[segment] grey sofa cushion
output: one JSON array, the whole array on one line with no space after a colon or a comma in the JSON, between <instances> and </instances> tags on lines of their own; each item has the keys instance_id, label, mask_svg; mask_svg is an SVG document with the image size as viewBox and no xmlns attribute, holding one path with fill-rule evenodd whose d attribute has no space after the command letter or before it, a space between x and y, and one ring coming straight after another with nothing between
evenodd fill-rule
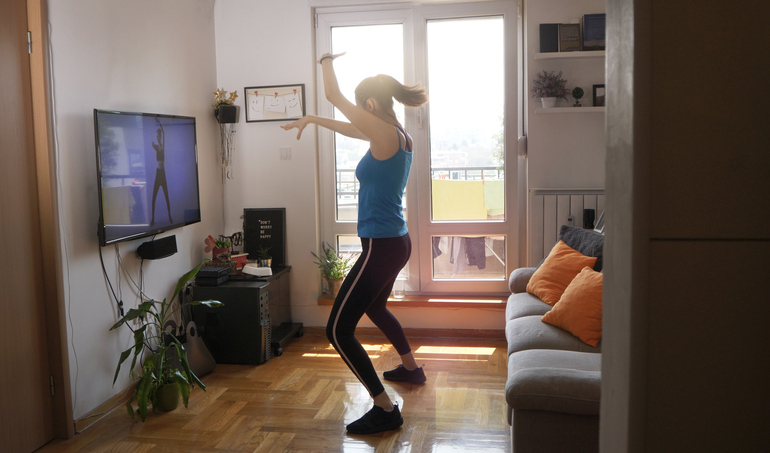
<instances>
[{"instance_id":1,"label":"grey sofa cushion","mask_svg":"<svg viewBox=\"0 0 770 453\"><path fill-rule=\"evenodd\" d=\"M601 272L603 267L603 242L604 236L593 231L566 225L561 225L558 239L564 241L567 245L586 256L598 258L594 266L594 270Z\"/></svg>"},{"instance_id":2,"label":"grey sofa cushion","mask_svg":"<svg viewBox=\"0 0 770 453\"><path fill-rule=\"evenodd\" d=\"M508 379L506 385L506 401L513 410L534 410L559 412L575 414L599 415L601 384L601 355L569 351L549 350L526 350L510 355L508 365Z\"/></svg>"},{"instance_id":3,"label":"grey sofa cushion","mask_svg":"<svg viewBox=\"0 0 770 453\"><path fill-rule=\"evenodd\" d=\"M586 256L598 258L593 268L596 272L601 272L603 268L603 242L604 236L593 231L566 225L562 225L556 242L560 240L564 241L566 245ZM538 269L547 256L537 265Z\"/></svg>"},{"instance_id":4,"label":"grey sofa cushion","mask_svg":"<svg viewBox=\"0 0 770 453\"><path fill-rule=\"evenodd\" d=\"M506 323L505 334L508 345L508 355L525 350L542 349L597 353L601 353L601 342L594 348L585 343L575 336L564 330L541 321L541 316L533 315L512 319Z\"/></svg>"},{"instance_id":5,"label":"grey sofa cushion","mask_svg":"<svg viewBox=\"0 0 770 453\"><path fill-rule=\"evenodd\" d=\"M537 315L541 316L550 311L552 307L539 299L537 296L525 292L523 293L511 294L508 298L506 309L506 322L520 317Z\"/></svg>"}]
</instances>

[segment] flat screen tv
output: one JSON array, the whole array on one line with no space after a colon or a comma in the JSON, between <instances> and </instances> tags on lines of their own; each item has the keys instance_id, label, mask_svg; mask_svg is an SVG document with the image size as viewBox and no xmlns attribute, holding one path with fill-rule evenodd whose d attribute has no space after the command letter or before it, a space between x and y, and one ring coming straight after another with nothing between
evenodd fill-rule
<instances>
[{"instance_id":1,"label":"flat screen tv","mask_svg":"<svg viewBox=\"0 0 770 453\"><path fill-rule=\"evenodd\" d=\"M99 209L98 236L102 246L152 235L201 221L197 156L196 122L194 117L157 114L111 111L95 109L94 113Z\"/></svg>"}]
</instances>

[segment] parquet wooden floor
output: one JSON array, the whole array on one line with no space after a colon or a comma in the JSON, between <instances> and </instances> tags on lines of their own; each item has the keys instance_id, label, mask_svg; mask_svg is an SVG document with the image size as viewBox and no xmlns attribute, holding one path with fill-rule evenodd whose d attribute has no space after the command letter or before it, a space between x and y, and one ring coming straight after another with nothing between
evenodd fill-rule
<instances>
[{"instance_id":1,"label":"parquet wooden floor","mask_svg":"<svg viewBox=\"0 0 770 453\"><path fill-rule=\"evenodd\" d=\"M405 422L401 429L368 436L346 435L345 426L365 413L372 404L369 396L323 336L308 334L285 345L283 354L257 366L219 364L212 373L201 378L208 390L193 389L188 408L181 406L173 412L150 414L145 422L133 423L122 405L85 431L66 441L55 440L38 451L44 453L98 452L345 452L511 452L509 426L506 421L504 391L507 369L505 342L493 340L409 338L419 364L424 364L428 381L424 386L383 381L389 395L400 404ZM359 336L379 372L390 369L400 363L397 353L384 339L373 336Z\"/></svg>"}]
</instances>

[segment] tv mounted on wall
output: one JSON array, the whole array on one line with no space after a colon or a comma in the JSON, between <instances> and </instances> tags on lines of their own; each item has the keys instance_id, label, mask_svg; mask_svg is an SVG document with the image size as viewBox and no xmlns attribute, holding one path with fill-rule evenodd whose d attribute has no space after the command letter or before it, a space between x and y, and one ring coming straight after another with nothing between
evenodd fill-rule
<instances>
[{"instance_id":1,"label":"tv mounted on wall","mask_svg":"<svg viewBox=\"0 0 770 453\"><path fill-rule=\"evenodd\" d=\"M94 109L94 115L99 207L98 235L101 246L148 236L201 221L197 159L196 122L194 117L157 114L113 111Z\"/></svg>"}]
</instances>

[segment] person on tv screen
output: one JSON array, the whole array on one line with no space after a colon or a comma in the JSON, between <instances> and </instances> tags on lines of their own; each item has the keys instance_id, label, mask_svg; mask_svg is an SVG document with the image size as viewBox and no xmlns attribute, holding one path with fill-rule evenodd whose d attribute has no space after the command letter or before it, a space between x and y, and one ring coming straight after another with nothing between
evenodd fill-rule
<instances>
[{"instance_id":1,"label":"person on tv screen","mask_svg":"<svg viewBox=\"0 0 770 453\"><path fill-rule=\"evenodd\" d=\"M156 118L155 120L158 126L157 133L157 143L153 141L152 145L156 152L157 167L156 172L153 190L152 201L152 217L150 226L155 226L155 217L156 199L160 188L163 188L168 212L169 224L173 224L168 189L164 164L165 158L165 134L162 123Z\"/></svg>"},{"instance_id":2,"label":"person on tv screen","mask_svg":"<svg viewBox=\"0 0 770 453\"><path fill-rule=\"evenodd\" d=\"M426 91L418 86L405 86L392 77L383 74L366 78L355 89L355 105L341 93L332 61L343 54L325 54L320 59L326 97L350 122L312 116L306 116L281 127L287 130L298 128L298 139L307 124L313 123L344 135L369 142L369 150L357 165L356 176L360 183L357 231L362 243L362 253L343 282L334 303L327 325L327 338L372 397L374 406L366 415L346 426L350 434L370 434L398 428L404 423L398 405L392 402L380 380L367 353L354 335L356 326L364 314L383 332L399 354L402 362L398 367L382 374L386 380L423 384L427 381L423 370L416 362L401 325L386 306L390 292L401 269L406 265L411 253L411 244L405 219L402 214L404 193L412 161L412 140L400 124L393 110L393 98L407 107L417 107L427 102Z\"/></svg>"}]
</instances>

